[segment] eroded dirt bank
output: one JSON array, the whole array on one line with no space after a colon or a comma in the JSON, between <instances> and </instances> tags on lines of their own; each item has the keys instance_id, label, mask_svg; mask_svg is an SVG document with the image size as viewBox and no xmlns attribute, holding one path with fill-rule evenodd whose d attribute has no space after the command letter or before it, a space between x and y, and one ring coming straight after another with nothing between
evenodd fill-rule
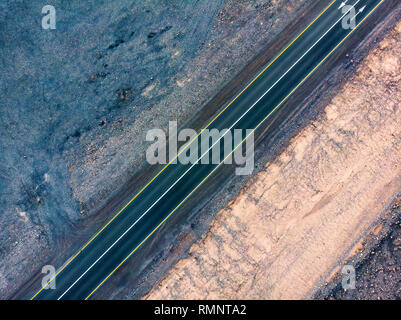
<instances>
[{"instance_id":1,"label":"eroded dirt bank","mask_svg":"<svg viewBox=\"0 0 401 320\"><path fill-rule=\"evenodd\" d=\"M227 298L240 299L309 298L338 271L344 260L363 250L365 236L376 229L377 222L384 216L400 191L401 181L401 91L401 21L361 63L356 73L333 98L319 117L292 139L287 149L276 159L266 164L264 170L248 183L235 201L218 213L209 230L200 241L191 246L189 257L180 260L162 281L144 298L197 299Z\"/></svg>"}]
</instances>

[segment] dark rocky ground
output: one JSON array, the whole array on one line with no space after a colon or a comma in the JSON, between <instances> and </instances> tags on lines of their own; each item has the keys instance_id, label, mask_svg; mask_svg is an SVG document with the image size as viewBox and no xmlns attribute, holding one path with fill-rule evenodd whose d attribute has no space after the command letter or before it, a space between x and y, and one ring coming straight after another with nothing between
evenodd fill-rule
<instances>
[{"instance_id":1,"label":"dark rocky ground","mask_svg":"<svg viewBox=\"0 0 401 320\"><path fill-rule=\"evenodd\" d=\"M114 190L143 168L146 130L157 127L166 128L168 120L178 120L179 125L186 122L272 39L312 1L287 0L275 1L241 0L191 1L102 1L52 0L57 12L57 30L45 30L41 28L42 8L48 1L27 1L19 0L0 3L0 145L0 299L9 297L47 261L52 261L58 253L71 251L82 243L79 231L81 227L90 224L97 208L108 200Z\"/></svg>"}]
</instances>

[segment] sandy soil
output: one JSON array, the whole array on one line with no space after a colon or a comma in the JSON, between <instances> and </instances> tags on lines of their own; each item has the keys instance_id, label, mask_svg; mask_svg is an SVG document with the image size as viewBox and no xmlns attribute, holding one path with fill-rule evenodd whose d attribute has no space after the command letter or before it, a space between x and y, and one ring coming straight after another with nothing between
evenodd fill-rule
<instances>
[{"instance_id":1,"label":"sandy soil","mask_svg":"<svg viewBox=\"0 0 401 320\"><path fill-rule=\"evenodd\" d=\"M206 235L191 247L189 257L179 261L163 280L144 299L164 298L201 299L224 298L264 299L285 298L293 299L310 297L339 270L342 261L360 251L363 238L374 227L400 192L401 180L401 111L400 107L401 97L400 87L401 79L401 22L360 65L355 75L332 100L322 115L293 138L287 149L275 160L266 164L264 170L248 183L239 196L226 208L218 213Z\"/></svg>"}]
</instances>

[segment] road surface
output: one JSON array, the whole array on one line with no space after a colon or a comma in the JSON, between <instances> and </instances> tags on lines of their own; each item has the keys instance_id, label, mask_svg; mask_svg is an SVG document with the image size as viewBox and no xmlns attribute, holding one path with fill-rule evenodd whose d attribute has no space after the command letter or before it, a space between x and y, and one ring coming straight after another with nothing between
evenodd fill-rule
<instances>
[{"instance_id":1,"label":"road surface","mask_svg":"<svg viewBox=\"0 0 401 320\"><path fill-rule=\"evenodd\" d=\"M221 149L221 162L217 164L200 164L202 155L199 151L198 162L191 164L168 164L150 181L98 232L91 238L87 244L59 269L53 281L55 282L55 289L39 289L31 299L88 299L129 258L135 259L135 253L157 230L172 215L188 200L201 185L207 185L207 179L223 166L223 160L230 154ZM375 10L379 10L384 0L358 0L338 1L328 2L328 6L261 71L233 100L227 103L221 110L203 129L252 129L256 133L293 94L347 39ZM352 12L355 7L356 19L356 29L343 28L344 22ZM199 144L200 139L191 142ZM223 138L216 143L222 144ZM231 149L235 149L238 145L233 145ZM205 133L200 131L200 137ZM244 135L244 141L248 137Z\"/></svg>"}]
</instances>

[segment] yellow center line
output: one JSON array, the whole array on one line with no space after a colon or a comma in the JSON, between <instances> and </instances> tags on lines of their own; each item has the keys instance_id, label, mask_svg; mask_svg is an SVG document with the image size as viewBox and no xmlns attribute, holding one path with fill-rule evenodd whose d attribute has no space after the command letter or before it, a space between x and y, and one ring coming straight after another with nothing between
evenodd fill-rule
<instances>
[{"instance_id":1,"label":"yellow center line","mask_svg":"<svg viewBox=\"0 0 401 320\"><path fill-rule=\"evenodd\" d=\"M241 143L234 148L227 157L218 164L197 186L175 207L159 224L152 232L148 234L146 238L132 251L130 253L95 289L84 299L86 300L118 269L129 257L139 249L153 233L157 231L160 227L198 188L217 170L220 166L238 147L242 145L245 140L262 124L293 94L320 66L324 63L353 32L384 2L384 0L381 0L369 13L365 18L360 21L357 26L340 41L319 63L283 100L260 122L258 124L241 142Z\"/></svg>"},{"instance_id":2,"label":"yellow center line","mask_svg":"<svg viewBox=\"0 0 401 320\"><path fill-rule=\"evenodd\" d=\"M307 27L284 48L252 81L242 90L237 94L234 99L227 104L191 141L167 164L131 199L118 213L114 216L92 237L73 257L68 260L56 274L48 281L46 285L50 283L72 262L93 240L115 219L148 187L167 167L177 159L179 155L187 149L203 132L205 130L240 96L246 90L272 65L281 55L319 19L337 0L333 0ZM43 286L42 288L29 300L33 300L43 289Z\"/></svg>"}]
</instances>

